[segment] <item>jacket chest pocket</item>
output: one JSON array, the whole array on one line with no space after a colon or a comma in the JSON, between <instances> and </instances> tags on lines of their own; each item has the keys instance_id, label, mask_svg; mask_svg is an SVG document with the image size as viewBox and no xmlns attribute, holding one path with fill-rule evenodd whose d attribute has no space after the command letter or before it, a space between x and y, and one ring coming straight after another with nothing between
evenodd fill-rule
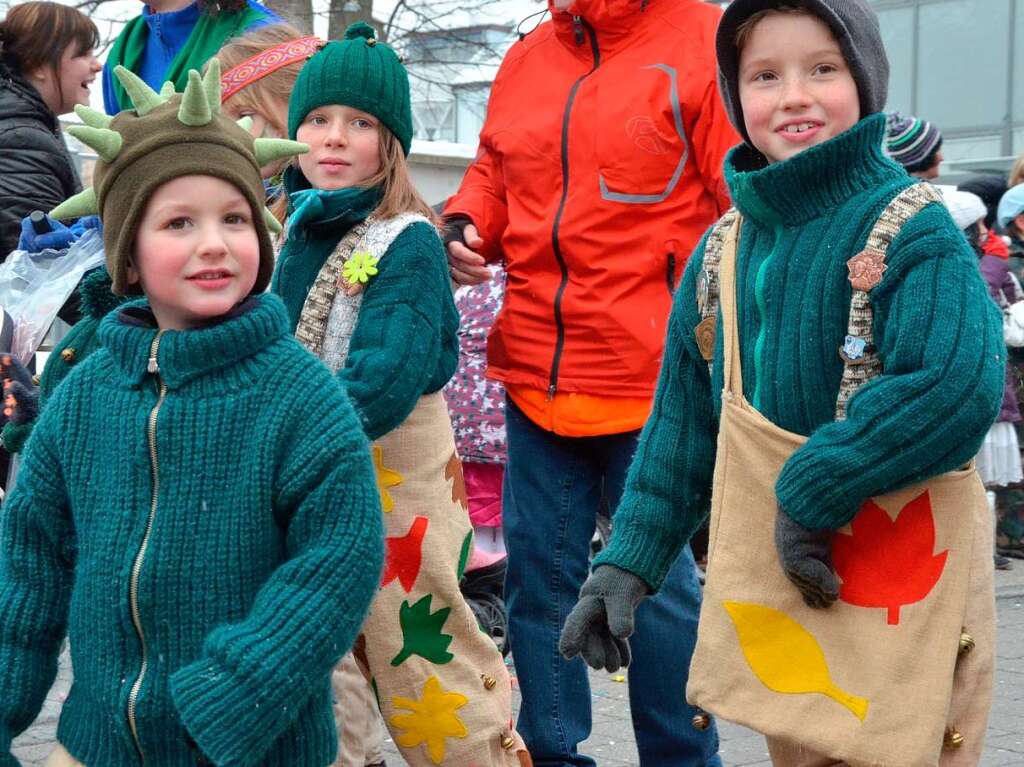
<instances>
[{"instance_id":1,"label":"jacket chest pocket","mask_svg":"<svg viewBox=\"0 0 1024 767\"><path fill-rule=\"evenodd\" d=\"M602 198L609 201L627 204L657 204L669 198L680 182L689 152L689 145L684 126L677 70L668 64L629 65L614 74L606 72L598 87L597 131L598 181Z\"/></svg>"}]
</instances>

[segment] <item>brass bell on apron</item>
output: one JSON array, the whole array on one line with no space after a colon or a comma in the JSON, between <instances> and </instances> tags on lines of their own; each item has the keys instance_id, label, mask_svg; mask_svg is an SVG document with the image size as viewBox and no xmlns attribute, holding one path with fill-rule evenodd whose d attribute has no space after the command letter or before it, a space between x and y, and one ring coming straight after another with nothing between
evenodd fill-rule
<instances>
[{"instance_id":1,"label":"brass bell on apron","mask_svg":"<svg viewBox=\"0 0 1024 767\"><path fill-rule=\"evenodd\" d=\"M508 750L513 748L515 744L515 741L511 735L506 734L502 736L500 743L503 749Z\"/></svg>"},{"instance_id":2,"label":"brass bell on apron","mask_svg":"<svg viewBox=\"0 0 1024 767\"><path fill-rule=\"evenodd\" d=\"M492 676L486 675L481 675L481 679L484 687L488 690L494 689L498 681Z\"/></svg>"},{"instance_id":3,"label":"brass bell on apron","mask_svg":"<svg viewBox=\"0 0 1024 767\"><path fill-rule=\"evenodd\" d=\"M963 629L959 641L958 656L964 656L971 652L975 646L975 641L973 637Z\"/></svg>"},{"instance_id":4,"label":"brass bell on apron","mask_svg":"<svg viewBox=\"0 0 1024 767\"><path fill-rule=\"evenodd\" d=\"M691 723L694 728L699 731L705 731L710 727L711 721L710 715L703 711L700 711L691 719Z\"/></svg>"},{"instance_id":5,"label":"brass bell on apron","mask_svg":"<svg viewBox=\"0 0 1024 767\"><path fill-rule=\"evenodd\" d=\"M951 749L959 748L964 742L964 736L954 727L948 727L945 731L943 743L944 748Z\"/></svg>"}]
</instances>

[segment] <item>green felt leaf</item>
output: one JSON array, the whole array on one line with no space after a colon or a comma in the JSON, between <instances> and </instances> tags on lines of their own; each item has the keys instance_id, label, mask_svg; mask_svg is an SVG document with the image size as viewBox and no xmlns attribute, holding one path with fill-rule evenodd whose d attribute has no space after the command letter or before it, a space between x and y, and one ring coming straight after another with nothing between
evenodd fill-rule
<instances>
[{"instance_id":1,"label":"green felt leaf","mask_svg":"<svg viewBox=\"0 0 1024 767\"><path fill-rule=\"evenodd\" d=\"M402 629L404 645L402 650L391 662L391 666L398 666L413 655L418 655L431 662L439 665L449 663L455 656L447 651L453 637L442 632L444 625L451 611L448 606L431 614L432 595L428 594L413 605L404 600L400 610L400 624Z\"/></svg>"}]
</instances>

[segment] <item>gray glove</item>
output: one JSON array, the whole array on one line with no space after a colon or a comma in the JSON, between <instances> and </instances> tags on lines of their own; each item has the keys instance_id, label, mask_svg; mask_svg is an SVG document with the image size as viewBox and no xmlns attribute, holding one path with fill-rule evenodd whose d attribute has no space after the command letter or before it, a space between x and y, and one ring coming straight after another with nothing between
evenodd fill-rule
<instances>
[{"instance_id":1,"label":"gray glove","mask_svg":"<svg viewBox=\"0 0 1024 767\"><path fill-rule=\"evenodd\" d=\"M603 565L597 567L583 585L578 602L568 617L562 631L559 646L561 654L568 659L581 655L587 664L596 669L604 669L611 673L630 663L631 655L627 639L634 631L634 613L637 606L650 592L645 582L635 575L612 565Z\"/></svg>"},{"instance_id":2,"label":"gray glove","mask_svg":"<svg viewBox=\"0 0 1024 767\"><path fill-rule=\"evenodd\" d=\"M779 508L775 528L775 544L783 571L800 592L806 604L813 608L827 608L838 598L839 584L832 565L831 544L834 532L830 530L810 530L792 519L783 509Z\"/></svg>"}]
</instances>

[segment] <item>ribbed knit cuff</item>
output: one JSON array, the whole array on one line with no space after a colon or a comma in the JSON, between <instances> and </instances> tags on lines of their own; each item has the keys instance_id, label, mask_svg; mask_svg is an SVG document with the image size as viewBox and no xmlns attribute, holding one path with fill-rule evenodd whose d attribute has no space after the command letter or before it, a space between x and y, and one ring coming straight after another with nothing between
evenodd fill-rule
<instances>
[{"instance_id":1,"label":"ribbed knit cuff","mask_svg":"<svg viewBox=\"0 0 1024 767\"><path fill-rule=\"evenodd\" d=\"M597 555L593 562L593 568L603 565L613 565L629 572L641 578L653 592L658 591L679 554L682 546L677 539L664 536L657 536L630 526L615 528L609 546Z\"/></svg>"},{"instance_id":2,"label":"ribbed knit cuff","mask_svg":"<svg viewBox=\"0 0 1024 767\"><path fill-rule=\"evenodd\" d=\"M809 451L798 451L785 464L776 483L776 494L779 505L793 520L812 530L835 530L847 524L855 515L864 499L850 498L845 490L837 484L831 471Z\"/></svg>"},{"instance_id":3,"label":"ribbed knit cuff","mask_svg":"<svg viewBox=\"0 0 1024 767\"><path fill-rule=\"evenodd\" d=\"M31 435L35 422L34 420L28 423L19 425L9 422L4 425L0 439L2 439L4 449L11 454L21 453L28 438Z\"/></svg>"},{"instance_id":4,"label":"ribbed knit cuff","mask_svg":"<svg viewBox=\"0 0 1024 767\"><path fill-rule=\"evenodd\" d=\"M259 764L275 738L291 722L292 716L277 706L260 704L266 691L251 688L236 674L214 660L206 658L176 671L170 679L171 694L184 726L202 753L219 767L238 767Z\"/></svg>"}]
</instances>

